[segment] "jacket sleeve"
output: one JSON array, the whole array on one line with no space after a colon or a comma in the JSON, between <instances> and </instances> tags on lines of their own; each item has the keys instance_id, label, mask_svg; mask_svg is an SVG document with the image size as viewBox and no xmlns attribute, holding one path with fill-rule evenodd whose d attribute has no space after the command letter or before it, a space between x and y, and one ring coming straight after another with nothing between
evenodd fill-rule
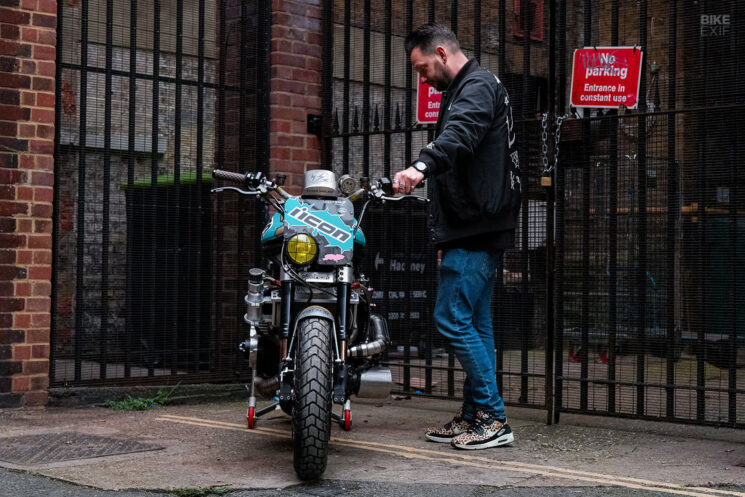
<instances>
[{"instance_id":1,"label":"jacket sleeve","mask_svg":"<svg viewBox=\"0 0 745 497\"><path fill-rule=\"evenodd\" d=\"M494 83L483 78L478 78L466 83L460 92L451 103L451 108L445 124L438 137L421 150L419 160L427 164L430 175L437 175L449 169L465 157L472 155L491 126L495 115L497 111L496 92L492 86Z\"/></svg>"}]
</instances>

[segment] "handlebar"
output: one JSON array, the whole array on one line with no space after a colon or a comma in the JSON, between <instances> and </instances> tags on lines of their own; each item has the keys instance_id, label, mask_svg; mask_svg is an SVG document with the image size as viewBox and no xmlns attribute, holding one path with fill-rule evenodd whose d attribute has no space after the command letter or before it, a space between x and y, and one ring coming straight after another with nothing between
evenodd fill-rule
<instances>
[{"instance_id":1,"label":"handlebar","mask_svg":"<svg viewBox=\"0 0 745 497\"><path fill-rule=\"evenodd\" d=\"M287 199L291 196L278 185L264 177L261 172L253 173L249 172L244 174L224 170L214 169L212 175L216 179L240 184L240 188L232 187L224 187L212 189L215 193L223 191L235 191L242 194L254 196L266 194L269 189L277 192ZM380 201L392 201L397 202L406 199L412 199L425 202L430 201L426 198L411 194L394 197L392 184L390 178L382 177L373 185L368 184L348 197L352 202L365 193L371 197ZM422 185L421 181L418 186Z\"/></svg>"},{"instance_id":2,"label":"handlebar","mask_svg":"<svg viewBox=\"0 0 745 497\"><path fill-rule=\"evenodd\" d=\"M213 176L215 179L228 181L242 184L246 184L245 183L247 179L247 174L242 174L224 170L215 169L213 172Z\"/></svg>"}]
</instances>

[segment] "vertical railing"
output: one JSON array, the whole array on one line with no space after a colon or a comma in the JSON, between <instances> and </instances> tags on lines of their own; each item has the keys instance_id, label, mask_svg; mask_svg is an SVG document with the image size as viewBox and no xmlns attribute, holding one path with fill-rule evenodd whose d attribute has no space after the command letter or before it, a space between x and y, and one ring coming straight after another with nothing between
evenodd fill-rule
<instances>
[{"instance_id":1,"label":"vertical railing","mask_svg":"<svg viewBox=\"0 0 745 497\"><path fill-rule=\"evenodd\" d=\"M645 371L647 310L646 273L648 271L647 236L647 150L646 146L647 120L645 114L647 110L646 93L646 59L641 67L639 94L639 105L638 109L640 116L638 120L637 151L638 212L639 218L637 224L638 262L636 270L636 287L637 339L637 373L636 414L641 417L645 414ZM641 0L639 7L639 30L640 44L643 55L647 55L647 0Z\"/></svg>"},{"instance_id":2,"label":"vertical railing","mask_svg":"<svg viewBox=\"0 0 745 497\"><path fill-rule=\"evenodd\" d=\"M78 181L78 205L77 216L78 224L77 237L76 286L75 326L74 330L75 350L74 380L79 382L82 377L83 343L82 339L84 327L83 319L85 306L84 284L85 266L85 207L86 195L87 124L88 56L88 28L89 6L88 0L83 0L81 10L81 45L80 54L81 58L80 79L79 134Z\"/></svg>"},{"instance_id":3,"label":"vertical railing","mask_svg":"<svg viewBox=\"0 0 745 497\"><path fill-rule=\"evenodd\" d=\"M675 356L676 348L680 346L676 338L675 325L676 274L675 265L677 222L680 212L680 205L678 191L679 176L676 155L676 114L672 111L676 111L677 73L677 1L671 1L669 7L669 29L668 40L669 52L667 118L667 179L667 217L666 238L667 242L666 265L666 280L667 284L666 301L667 354L666 373L666 417L672 420L675 416Z\"/></svg>"},{"instance_id":4,"label":"vertical railing","mask_svg":"<svg viewBox=\"0 0 745 497\"><path fill-rule=\"evenodd\" d=\"M617 111L613 110L609 113L611 117L609 121L610 133L610 158L608 202L609 211L608 216L608 283L607 287L608 297L608 384L607 411L613 414L616 410L616 359L617 313L618 275L618 136L618 124ZM611 8L611 46L618 46L619 34L619 0L613 0Z\"/></svg>"}]
</instances>

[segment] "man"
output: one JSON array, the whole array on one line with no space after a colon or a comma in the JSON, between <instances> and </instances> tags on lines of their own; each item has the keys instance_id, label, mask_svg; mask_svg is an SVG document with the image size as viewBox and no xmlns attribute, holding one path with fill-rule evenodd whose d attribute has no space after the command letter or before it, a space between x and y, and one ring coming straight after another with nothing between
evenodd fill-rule
<instances>
[{"instance_id":1,"label":"man","mask_svg":"<svg viewBox=\"0 0 745 497\"><path fill-rule=\"evenodd\" d=\"M422 149L416 164L394 175L393 188L398 193L408 193L425 178L429 178L430 212L429 217L431 239L442 252L439 287L434 316L437 329L449 342L467 375L463 388L463 404L453 419L444 425L427 431L426 438L432 441L449 443L458 449L483 449L511 443L515 438L506 420L503 402L497 388L494 343L490 306L494 276L505 249L513 247L520 195L519 163L508 95L498 78L464 55L454 34L446 26L430 23L419 28L406 38L405 45L412 65L424 82L443 92L434 141Z\"/></svg>"}]
</instances>

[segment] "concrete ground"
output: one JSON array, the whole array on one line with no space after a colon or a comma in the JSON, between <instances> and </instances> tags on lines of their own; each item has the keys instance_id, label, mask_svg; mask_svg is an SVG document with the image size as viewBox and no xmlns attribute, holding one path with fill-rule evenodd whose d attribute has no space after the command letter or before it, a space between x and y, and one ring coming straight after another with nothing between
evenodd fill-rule
<instances>
[{"instance_id":1,"label":"concrete ground","mask_svg":"<svg viewBox=\"0 0 745 497\"><path fill-rule=\"evenodd\" d=\"M485 495L516 496L543 495L669 495L745 497L745 431L562 414L561 424L546 426L544 411L508 408L509 422L517 436L513 446L481 451L457 451L448 445L429 443L421 437L424 427L446 421L458 407L456 402L394 397L383 401L357 400L353 402L353 427L349 433L334 424L328 468L322 482L303 486L293 473L290 418L277 410L260 419L253 431L245 428L246 403L228 400L154 408L146 411L116 411L101 407L58 407L0 410L0 466L10 471L0 470L0 495L24 497L28 495L109 495L111 490L128 490L111 495L152 495L163 492L183 497L216 494L235 496L285 495Z\"/></svg>"}]
</instances>

